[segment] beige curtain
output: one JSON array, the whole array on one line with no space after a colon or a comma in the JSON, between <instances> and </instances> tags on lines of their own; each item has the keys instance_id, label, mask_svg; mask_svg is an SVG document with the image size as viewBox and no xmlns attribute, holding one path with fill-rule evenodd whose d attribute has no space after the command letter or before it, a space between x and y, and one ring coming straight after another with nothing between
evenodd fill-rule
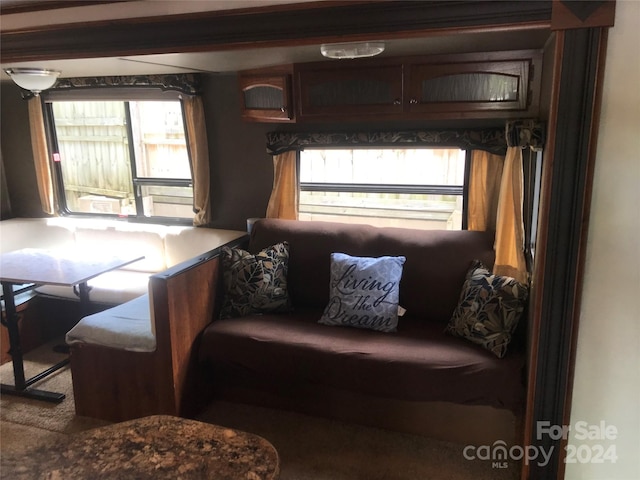
<instances>
[{"instance_id":1,"label":"beige curtain","mask_svg":"<svg viewBox=\"0 0 640 480\"><path fill-rule=\"evenodd\" d=\"M30 132L37 184L43 212L50 215L56 214L54 191L51 165L49 159L41 99L39 96L34 96L28 102Z\"/></svg>"},{"instance_id":2,"label":"beige curtain","mask_svg":"<svg viewBox=\"0 0 640 480\"><path fill-rule=\"evenodd\" d=\"M469 178L468 207L467 226L468 230L483 231L495 231L501 180L504 162L504 157L480 150L473 150L471 157L471 168Z\"/></svg>"},{"instance_id":3,"label":"beige curtain","mask_svg":"<svg viewBox=\"0 0 640 480\"><path fill-rule=\"evenodd\" d=\"M524 188L522 151L520 147L508 147L504 163L500 188L500 195L497 213L495 246L496 258L493 270L495 274L510 276L524 284L528 284L528 275L524 253L523 195Z\"/></svg>"},{"instance_id":4,"label":"beige curtain","mask_svg":"<svg viewBox=\"0 0 640 480\"><path fill-rule=\"evenodd\" d=\"M298 219L298 182L296 160L296 151L288 151L273 157L274 169L274 176L273 187L266 213L266 218L294 219Z\"/></svg>"},{"instance_id":5,"label":"beige curtain","mask_svg":"<svg viewBox=\"0 0 640 480\"><path fill-rule=\"evenodd\" d=\"M210 180L209 157L207 137L205 124L204 111L201 97L196 96L192 97L186 97L183 101L186 125L192 164L194 209L195 215L193 221L193 225L197 226L209 224L210 220Z\"/></svg>"}]
</instances>

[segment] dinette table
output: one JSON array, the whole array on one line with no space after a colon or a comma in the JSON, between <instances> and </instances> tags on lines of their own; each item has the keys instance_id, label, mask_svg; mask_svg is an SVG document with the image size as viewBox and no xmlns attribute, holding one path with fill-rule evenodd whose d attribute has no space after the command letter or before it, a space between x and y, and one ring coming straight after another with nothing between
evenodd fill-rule
<instances>
[{"instance_id":1,"label":"dinette table","mask_svg":"<svg viewBox=\"0 0 640 480\"><path fill-rule=\"evenodd\" d=\"M20 396L57 403L65 398L64 394L29 388L30 386L70 363L67 358L29 379L25 379L22 350L21 346L14 292L15 286L26 285L38 286L46 284L72 287L79 299L82 312L87 312L90 304L90 288L87 282L99 275L119 268L145 258L139 255L113 254L106 252L86 251L73 249L40 249L28 248L0 254L0 279L2 286L5 314L1 322L8 329L10 352L13 364L14 385L1 384L0 393Z\"/></svg>"},{"instance_id":2,"label":"dinette table","mask_svg":"<svg viewBox=\"0 0 640 480\"><path fill-rule=\"evenodd\" d=\"M267 439L252 433L189 419L166 415L153 415L92 429L52 442L37 443L30 446L30 454L26 455L22 452L6 452L0 460L3 477L15 480L50 479L94 480L98 478L116 480L134 479L139 480L220 480L224 479L275 480L279 478L280 462L277 450Z\"/></svg>"}]
</instances>

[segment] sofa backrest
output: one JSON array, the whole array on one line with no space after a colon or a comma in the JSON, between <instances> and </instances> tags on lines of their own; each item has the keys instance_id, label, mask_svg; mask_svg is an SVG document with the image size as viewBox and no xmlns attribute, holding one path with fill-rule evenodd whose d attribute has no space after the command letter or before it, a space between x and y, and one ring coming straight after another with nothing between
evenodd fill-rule
<instances>
[{"instance_id":1,"label":"sofa backrest","mask_svg":"<svg viewBox=\"0 0 640 480\"><path fill-rule=\"evenodd\" d=\"M466 274L473 259L479 259L491 269L495 258L493 249L494 237L492 232L433 230L421 230L397 228L384 228L351 224L270 219L262 219L255 223L251 233L249 250L253 253L281 241L287 241L290 246L288 285L294 307L324 308L329 299L330 253L340 252L355 256L376 257L386 255L406 257L400 288L400 305L407 310L407 315L418 316L435 322L448 322L457 304Z\"/></svg>"}]
</instances>

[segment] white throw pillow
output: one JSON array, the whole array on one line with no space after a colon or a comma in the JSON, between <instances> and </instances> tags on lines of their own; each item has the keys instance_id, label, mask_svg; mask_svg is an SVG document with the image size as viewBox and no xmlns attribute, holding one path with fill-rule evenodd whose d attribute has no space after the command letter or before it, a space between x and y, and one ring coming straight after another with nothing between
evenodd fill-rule
<instances>
[{"instance_id":1,"label":"white throw pillow","mask_svg":"<svg viewBox=\"0 0 640 480\"><path fill-rule=\"evenodd\" d=\"M397 331L398 317L399 286L405 261L405 256L356 257L341 253L332 253L330 271L330 298L319 323L327 325L349 326L387 332Z\"/></svg>"}]
</instances>

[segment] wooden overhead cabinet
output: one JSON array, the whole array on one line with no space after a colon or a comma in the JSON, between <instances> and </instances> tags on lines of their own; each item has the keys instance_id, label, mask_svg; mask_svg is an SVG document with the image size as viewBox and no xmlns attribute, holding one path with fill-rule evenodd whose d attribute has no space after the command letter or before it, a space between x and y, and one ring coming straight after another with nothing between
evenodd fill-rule
<instances>
[{"instance_id":1,"label":"wooden overhead cabinet","mask_svg":"<svg viewBox=\"0 0 640 480\"><path fill-rule=\"evenodd\" d=\"M289 122L294 120L294 114L291 103L291 83L289 74L267 74L263 75L247 74L239 74L239 81L242 110L242 117L247 120L270 122Z\"/></svg>"},{"instance_id":2,"label":"wooden overhead cabinet","mask_svg":"<svg viewBox=\"0 0 640 480\"><path fill-rule=\"evenodd\" d=\"M373 66L348 64L339 61L335 63L323 62L319 64L296 64L296 83L298 95L298 113L301 120L310 120L321 117L341 118L345 116L357 116L401 114L403 110L402 101L403 78L402 71L402 64Z\"/></svg>"},{"instance_id":3,"label":"wooden overhead cabinet","mask_svg":"<svg viewBox=\"0 0 640 480\"><path fill-rule=\"evenodd\" d=\"M539 51L522 51L423 56L320 62L294 65L296 110L298 122L381 119L388 120L536 117L538 113L542 55Z\"/></svg>"},{"instance_id":4,"label":"wooden overhead cabinet","mask_svg":"<svg viewBox=\"0 0 640 480\"><path fill-rule=\"evenodd\" d=\"M412 113L460 114L462 117L475 112L481 114L491 112L503 113L516 112L520 115L537 115L540 71L536 72L537 82L533 84L534 63L539 64L540 56L533 52L525 52L524 58L511 58L519 55L508 53L463 55L444 62L442 58L435 58L422 62L408 63L405 67L405 111ZM483 56L487 58L474 59Z\"/></svg>"}]
</instances>

